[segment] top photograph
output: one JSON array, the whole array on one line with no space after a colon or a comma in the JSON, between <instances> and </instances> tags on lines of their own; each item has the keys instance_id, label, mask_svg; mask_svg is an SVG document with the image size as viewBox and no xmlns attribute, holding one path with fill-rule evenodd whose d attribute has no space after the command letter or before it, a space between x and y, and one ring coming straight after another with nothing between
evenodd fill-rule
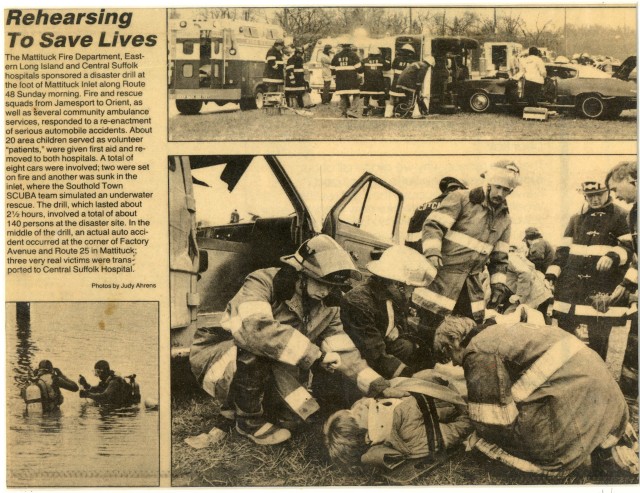
<instances>
[{"instance_id":1,"label":"top photograph","mask_svg":"<svg viewBox=\"0 0 640 493\"><path fill-rule=\"evenodd\" d=\"M637 130L636 10L635 6L571 7L458 7L222 8L168 9L168 136L170 141L349 141L636 140Z\"/></svg>"}]
</instances>

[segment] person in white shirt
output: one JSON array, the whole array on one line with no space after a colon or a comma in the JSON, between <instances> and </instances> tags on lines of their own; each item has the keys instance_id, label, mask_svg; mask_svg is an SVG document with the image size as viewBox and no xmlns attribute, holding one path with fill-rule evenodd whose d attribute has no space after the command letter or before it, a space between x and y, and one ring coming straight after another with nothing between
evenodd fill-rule
<instances>
[{"instance_id":1,"label":"person in white shirt","mask_svg":"<svg viewBox=\"0 0 640 493\"><path fill-rule=\"evenodd\" d=\"M546 69L539 50L536 46L530 47L528 56L520 58L520 77L524 77L524 96L529 106L536 106L543 90L546 74Z\"/></svg>"},{"instance_id":2,"label":"person in white shirt","mask_svg":"<svg viewBox=\"0 0 640 493\"><path fill-rule=\"evenodd\" d=\"M321 99L322 104L329 104L332 98L330 90L331 83L332 79L331 70L331 63L333 56L332 49L332 45L326 44L320 57L320 61L322 68L323 86L323 90L322 94Z\"/></svg>"}]
</instances>

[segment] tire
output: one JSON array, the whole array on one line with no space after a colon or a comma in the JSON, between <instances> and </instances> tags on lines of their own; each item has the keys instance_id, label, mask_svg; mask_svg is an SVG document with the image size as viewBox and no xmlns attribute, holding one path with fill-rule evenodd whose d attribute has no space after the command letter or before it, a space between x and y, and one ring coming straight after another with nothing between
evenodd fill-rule
<instances>
[{"instance_id":1,"label":"tire","mask_svg":"<svg viewBox=\"0 0 640 493\"><path fill-rule=\"evenodd\" d=\"M250 98L242 98L239 103L241 111L245 111L250 110L257 109L256 100L253 98L248 97Z\"/></svg>"},{"instance_id":2,"label":"tire","mask_svg":"<svg viewBox=\"0 0 640 493\"><path fill-rule=\"evenodd\" d=\"M262 109L264 105L264 98L263 100L264 92L264 88L260 87L255 90L254 100L255 108L258 109Z\"/></svg>"},{"instance_id":3,"label":"tire","mask_svg":"<svg viewBox=\"0 0 640 493\"><path fill-rule=\"evenodd\" d=\"M486 92L482 91L477 91L470 94L467 99L467 106L470 111L477 113L484 113L489 111L492 106L490 96Z\"/></svg>"},{"instance_id":4,"label":"tire","mask_svg":"<svg viewBox=\"0 0 640 493\"><path fill-rule=\"evenodd\" d=\"M595 94L593 95L588 95L583 97L578 101L577 110L580 115L588 119L596 119L603 118L606 112L605 105L601 97Z\"/></svg>"},{"instance_id":5,"label":"tire","mask_svg":"<svg viewBox=\"0 0 640 493\"><path fill-rule=\"evenodd\" d=\"M203 102L199 100L176 100L176 106L178 110L181 114L190 115L194 115L199 113L203 105Z\"/></svg>"}]
</instances>

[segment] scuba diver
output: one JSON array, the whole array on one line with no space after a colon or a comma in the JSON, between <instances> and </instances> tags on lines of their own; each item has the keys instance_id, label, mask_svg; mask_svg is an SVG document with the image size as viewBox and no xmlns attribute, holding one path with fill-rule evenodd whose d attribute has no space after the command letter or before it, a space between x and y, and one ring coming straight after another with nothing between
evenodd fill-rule
<instances>
[{"instance_id":1,"label":"scuba diver","mask_svg":"<svg viewBox=\"0 0 640 493\"><path fill-rule=\"evenodd\" d=\"M81 375L78 381L83 388L80 392L80 397L92 399L99 404L104 404L114 406L127 406L140 403L140 392L139 387L135 380L136 375L131 375L124 378L117 375L111 370L108 362L104 360L99 360L94 366L94 373L101 381L95 386L91 386L87 381L85 377Z\"/></svg>"},{"instance_id":2,"label":"scuba diver","mask_svg":"<svg viewBox=\"0 0 640 493\"><path fill-rule=\"evenodd\" d=\"M58 410L64 399L60 389L64 389L72 392L76 392L80 389L74 382L66 377L58 368L54 368L51 361L46 359L39 362L38 369L33 372L29 385L22 389L21 394L27 405L27 412L29 409L29 404L41 403L43 413L50 413Z\"/></svg>"}]
</instances>

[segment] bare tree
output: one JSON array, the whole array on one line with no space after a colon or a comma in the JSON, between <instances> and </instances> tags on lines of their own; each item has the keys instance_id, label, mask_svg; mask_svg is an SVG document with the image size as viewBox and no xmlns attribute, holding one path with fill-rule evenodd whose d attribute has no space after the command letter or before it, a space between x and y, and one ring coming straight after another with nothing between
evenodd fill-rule
<instances>
[{"instance_id":1,"label":"bare tree","mask_svg":"<svg viewBox=\"0 0 640 493\"><path fill-rule=\"evenodd\" d=\"M313 44L319 39L330 35L333 22L328 9L318 8L285 8L280 12L275 14L276 19L289 35L293 37L294 44L298 45Z\"/></svg>"}]
</instances>

